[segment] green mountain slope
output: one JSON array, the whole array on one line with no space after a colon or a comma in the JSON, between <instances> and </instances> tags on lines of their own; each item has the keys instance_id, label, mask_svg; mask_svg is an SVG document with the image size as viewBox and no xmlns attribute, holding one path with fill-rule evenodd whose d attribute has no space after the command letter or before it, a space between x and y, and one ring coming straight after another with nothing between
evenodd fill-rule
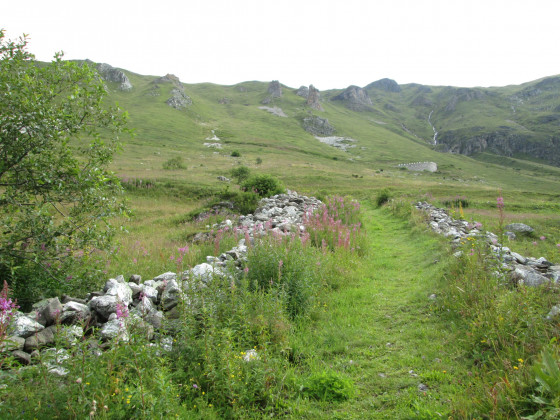
<instances>
[{"instance_id":1,"label":"green mountain slope","mask_svg":"<svg viewBox=\"0 0 560 420\"><path fill-rule=\"evenodd\" d=\"M294 88L283 86L281 97L271 97L268 83L252 81L230 86L207 84L178 84L165 78L140 75L124 71L133 87L122 91L118 82L108 82L111 101L115 101L130 114L130 124L136 134L115 161L114 168L123 177L182 180L201 186L220 186L217 176L227 176L233 167L240 164L279 176L288 187L311 193L323 190L361 193L365 189L389 186L398 191L426 191L438 195L474 191L493 197L497 189L541 193L555 200L555 192L560 190L560 169L542 162L556 163L560 156L553 135L556 111L554 107L556 83L554 78L514 87L483 89L466 89L412 85L400 86L387 79L370 84L365 89L321 91L321 111L312 109ZM304 128L304 121L315 116L335 128L331 136L344 137L351 147L345 151L323 143ZM436 173L405 171L399 164L432 160L439 166ZM178 110L167 104L179 85L190 103ZM184 160L186 170L163 170L163 163L176 156ZM364 99L364 92L372 101L364 106L357 106L351 101ZM435 146L432 123L438 133ZM242 156L237 158L230 156L234 150ZM474 154L470 158L457 153ZM508 134L499 138L500 131Z\"/></svg>"},{"instance_id":2,"label":"green mountain slope","mask_svg":"<svg viewBox=\"0 0 560 420\"><path fill-rule=\"evenodd\" d=\"M375 82L367 86L368 93L393 122L400 122L417 136L432 144L438 151L475 155L482 152L489 152L504 156L536 158L560 167L560 137L558 133L560 126L560 77L551 77L517 86L511 86L500 88L475 88L431 87L413 84L400 86L393 84Z\"/></svg>"}]
</instances>

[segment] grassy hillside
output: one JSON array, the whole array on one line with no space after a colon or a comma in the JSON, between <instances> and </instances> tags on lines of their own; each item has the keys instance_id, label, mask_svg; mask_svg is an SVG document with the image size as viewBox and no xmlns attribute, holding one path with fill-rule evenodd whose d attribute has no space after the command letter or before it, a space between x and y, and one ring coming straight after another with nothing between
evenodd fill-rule
<instances>
[{"instance_id":1,"label":"grassy hillside","mask_svg":"<svg viewBox=\"0 0 560 420\"><path fill-rule=\"evenodd\" d=\"M208 84L184 85L185 92L194 103L179 111L164 103L171 95L172 84L161 83L154 97L154 76L142 76L126 72L134 88L124 93L111 85L111 99L118 102L130 115L130 124L136 134L115 161L114 170L124 177L180 181L195 185L224 188L216 178L220 175L226 176L233 167L242 164L255 170L277 175L291 188L314 194L324 189L360 194L366 190L389 186L398 192L411 191L426 193L441 197L457 192L472 195L472 199L483 201L495 196L499 189L518 198L521 192L538 193L544 201L554 201L559 190L560 169L518 154L508 158L483 151L471 157L435 151L430 141L434 133L428 121L429 113L434 110L431 120L442 137L447 130L473 132L473 120L482 131L489 132L504 124L514 127L530 126L526 121L514 122L509 105L506 110L498 99L528 92L539 83L524 86L485 90L471 90L413 85L403 86L401 92L387 92L374 87L367 88L374 104L371 111L356 112L346 108L342 102L328 100L340 91L322 92L323 112L305 107L305 99L295 94L295 89L283 86L283 97L273 99L267 107L280 107L287 117L280 117L259 108L267 93L267 82L245 82L231 87ZM319 142L314 136L303 129L302 119L310 114L325 118L337 129L333 135L355 139L355 147L345 152ZM435 161L439 169L437 173L414 173L397 169L396 164L418 161ZM519 105L515 115L526 116L537 107L535 95ZM187 169L170 171L162 169L165 162L174 157L182 158ZM220 139L221 149L205 147L203 143L212 143L214 135ZM457 97L454 111L444 110ZM230 157L233 151L239 152L240 158ZM433 105L424 105L419 96ZM259 165L255 164L258 157L263 162ZM546 124L540 129L546 131Z\"/></svg>"}]
</instances>

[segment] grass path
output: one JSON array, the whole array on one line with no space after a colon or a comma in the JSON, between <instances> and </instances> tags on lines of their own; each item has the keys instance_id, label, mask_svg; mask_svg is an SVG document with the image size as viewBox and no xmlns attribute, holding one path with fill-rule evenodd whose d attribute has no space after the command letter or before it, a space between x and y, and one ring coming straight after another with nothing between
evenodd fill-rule
<instances>
[{"instance_id":1,"label":"grass path","mask_svg":"<svg viewBox=\"0 0 560 420\"><path fill-rule=\"evenodd\" d=\"M301 344L312 347L311 353L319 355L315 363L345 374L353 381L359 393L356 397L344 403L318 403L302 402L300 408L304 418L416 419L449 418L460 418L465 415L452 410L465 396L468 374L455 343L457 333L452 322L445 316L434 314L435 306L429 297L437 288L445 269L446 254L439 240L410 227L408 222L396 218L381 210L366 207L364 221L368 232L370 251L366 262L360 266L353 282L341 287L330 295L325 315L300 336L309 341Z\"/></svg>"}]
</instances>

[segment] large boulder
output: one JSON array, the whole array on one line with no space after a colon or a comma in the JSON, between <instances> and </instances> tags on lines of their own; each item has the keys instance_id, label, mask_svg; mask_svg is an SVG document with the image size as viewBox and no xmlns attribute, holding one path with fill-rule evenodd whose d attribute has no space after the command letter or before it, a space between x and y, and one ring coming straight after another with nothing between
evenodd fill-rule
<instances>
[{"instance_id":1,"label":"large boulder","mask_svg":"<svg viewBox=\"0 0 560 420\"><path fill-rule=\"evenodd\" d=\"M81 322L86 322L90 319L91 313L90 309L87 305L73 301L69 301L63 305L63 311L60 318L60 322L64 324L75 324Z\"/></svg>"},{"instance_id":2,"label":"large boulder","mask_svg":"<svg viewBox=\"0 0 560 420\"><path fill-rule=\"evenodd\" d=\"M533 233L534 229L531 227L525 224L521 223L513 223L505 226L505 229L509 231L513 232L517 234L529 234Z\"/></svg>"},{"instance_id":3,"label":"large boulder","mask_svg":"<svg viewBox=\"0 0 560 420\"><path fill-rule=\"evenodd\" d=\"M335 128L329 123L328 119L315 116L308 116L303 119L303 128L308 132L314 135L319 136L330 136L335 132Z\"/></svg>"},{"instance_id":4,"label":"large boulder","mask_svg":"<svg viewBox=\"0 0 560 420\"><path fill-rule=\"evenodd\" d=\"M55 335L57 328L55 325L53 325L42 330L26 338L24 346L24 350L29 353L36 349L47 346L49 346L55 342Z\"/></svg>"},{"instance_id":5,"label":"large boulder","mask_svg":"<svg viewBox=\"0 0 560 420\"><path fill-rule=\"evenodd\" d=\"M113 295L106 295L102 296L97 296L91 299L88 304L89 308L93 310L107 320L111 314L116 313L117 305L118 301L117 296Z\"/></svg>"},{"instance_id":6,"label":"large boulder","mask_svg":"<svg viewBox=\"0 0 560 420\"><path fill-rule=\"evenodd\" d=\"M8 334L21 337L26 338L44 329L44 326L27 316L20 312L16 312L16 313L10 323L8 330Z\"/></svg>"},{"instance_id":7,"label":"large boulder","mask_svg":"<svg viewBox=\"0 0 560 420\"><path fill-rule=\"evenodd\" d=\"M44 299L32 305L32 312L37 321L44 326L48 326L52 325L59 320L63 310L63 306L57 297L53 298Z\"/></svg>"}]
</instances>

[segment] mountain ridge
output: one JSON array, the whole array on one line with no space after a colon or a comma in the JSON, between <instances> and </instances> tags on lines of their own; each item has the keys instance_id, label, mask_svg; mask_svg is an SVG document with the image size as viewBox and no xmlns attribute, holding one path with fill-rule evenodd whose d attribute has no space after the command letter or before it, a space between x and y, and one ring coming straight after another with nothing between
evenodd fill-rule
<instances>
[{"instance_id":1,"label":"mountain ridge","mask_svg":"<svg viewBox=\"0 0 560 420\"><path fill-rule=\"evenodd\" d=\"M276 106L287 99L294 110L291 116L288 111L287 116L295 119L300 126L305 116L325 107L341 111L341 106L363 118L370 118L382 123L387 130L421 143L435 151L476 157L482 153L490 153L505 157L537 160L560 167L560 76L554 75L518 85L484 88L470 88L447 86L431 86L412 83L401 85L389 78L380 79L362 87L351 85L345 89L333 89L322 91L314 109L305 106L305 99L300 94L301 104L293 102L292 97L298 97L298 89L287 86L277 81L278 87L284 89L284 97L270 94L267 89L271 82L248 81L226 86L210 83L189 84L180 82L185 90L185 96L191 99L190 91L208 92L220 90L224 93L218 98L205 98L231 108L239 98L227 93L233 91L249 98L258 91L258 98L244 101L243 106L257 105L263 102ZM155 81L162 76L145 76L120 68L124 75ZM114 92L117 96L134 95L134 87L122 92ZM317 115L330 120L328 113L322 111ZM349 136L353 134L337 130L337 135ZM185 106L187 113L194 108L188 102ZM205 118L214 118L206 113Z\"/></svg>"}]
</instances>

